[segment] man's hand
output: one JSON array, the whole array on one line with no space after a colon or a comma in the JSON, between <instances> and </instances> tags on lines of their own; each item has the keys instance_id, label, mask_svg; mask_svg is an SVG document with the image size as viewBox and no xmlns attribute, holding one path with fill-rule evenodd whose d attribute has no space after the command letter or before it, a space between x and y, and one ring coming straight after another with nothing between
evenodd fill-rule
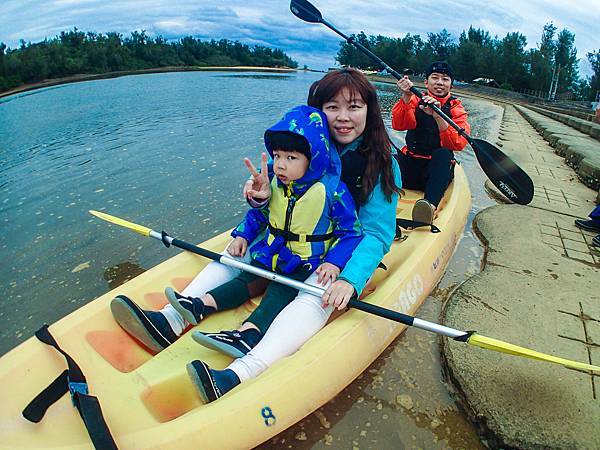
<instances>
[{"instance_id":1,"label":"man's hand","mask_svg":"<svg viewBox=\"0 0 600 450\"><path fill-rule=\"evenodd\" d=\"M410 90L414 85L406 75L404 77L399 80L398 79L397 85L403 95L403 101L408 104L413 95L411 91Z\"/></svg>"},{"instance_id":2,"label":"man's hand","mask_svg":"<svg viewBox=\"0 0 600 450\"><path fill-rule=\"evenodd\" d=\"M419 108L423 110L426 114L431 115L435 118L441 117L430 108L429 105L433 105L439 108L441 108L441 103L436 99L435 98L428 95L424 95L422 98L422 103L426 104L425 105L421 104L420 103Z\"/></svg>"},{"instance_id":3,"label":"man's hand","mask_svg":"<svg viewBox=\"0 0 600 450\"><path fill-rule=\"evenodd\" d=\"M245 255L248 245L247 240L242 237L238 236L234 238L227 248L227 252L232 256L241 257Z\"/></svg>"},{"instance_id":4,"label":"man's hand","mask_svg":"<svg viewBox=\"0 0 600 450\"><path fill-rule=\"evenodd\" d=\"M259 173L248 158L244 158L244 163L248 169L252 177L244 184L243 193L245 199L265 200L270 198L271 194L271 189L268 177L267 159L267 155L263 152L261 156L261 172Z\"/></svg>"},{"instance_id":5,"label":"man's hand","mask_svg":"<svg viewBox=\"0 0 600 450\"><path fill-rule=\"evenodd\" d=\"M349 301L355 292L354 288L351 284L344 280L337 280L327 289L322 298L323 302L323 308L330 304L331 305L339 310L343 310L347 305Z\"/></svg>"},{"instance_id":6,"label":"man's hand","mask_svg":"<svg viewBox=\"0 0 600 450\"><path fill-rule=\"evenodd\" d=\"M318 274L318 283L324 286L329 282L334 282L337 278L341 270L336 265L329 263L325 262L318 267L315 272Z\"/></svg>"}]
</instances>

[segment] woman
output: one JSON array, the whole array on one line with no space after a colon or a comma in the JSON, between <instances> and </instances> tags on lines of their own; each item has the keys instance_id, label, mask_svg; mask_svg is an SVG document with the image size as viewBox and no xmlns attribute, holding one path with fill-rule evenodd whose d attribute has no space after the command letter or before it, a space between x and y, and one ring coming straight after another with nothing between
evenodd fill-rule
<instances>
[{"instance_id":1,"label":"woman","mask_svg":"<svg viewBox=\"0 0 600 450\"><path fill-rule=\"evenodd\" d=\"M330 134L335 143L342 162L342 179L350 190L358 207L359 219L364 229L364 237L336 281L328 286L322 299L303 291L279 314L259 343L243 357L236 359L226 370L212 370L203 361L194 361L188 365L188 371L204 400L209 402L218 398L241 382L256 376L280 359L293 353L324 326L334 309L344 309L353 294L360 295L370 277L388 250L395 236L396 222L396 207L401 181L399 168L391 150L392 146L383 122L375 88L360 71L352 69L345 69L331 72L312 86L309 92L308 104L322 110L327 116ZM263 202L271 195L264 158L260 175L247 162L252 174L252 180L246 185L245 192L247 198ZM305 281L309 284L316 285L325 281L319 273L315 273Z\"/></svg>"}]
</instances>

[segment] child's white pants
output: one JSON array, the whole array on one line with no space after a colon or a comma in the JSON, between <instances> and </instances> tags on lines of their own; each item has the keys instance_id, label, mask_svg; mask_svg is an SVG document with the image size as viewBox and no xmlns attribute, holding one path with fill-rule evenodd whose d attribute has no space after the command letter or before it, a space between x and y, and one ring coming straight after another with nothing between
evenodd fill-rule
<instances>
[{"instance_id":1,"label":"child's white pants","mask_svg":"<svg viewBox=\"0 0 600 450\"><path fill-rule=\"evenodd\" d=\"M283 309L270 326L261 340L247 355L232 362L228 368L234 371L242 381L255 377L279 360L296 352L303 344L320 330L325 325L333 310L332 306L322 307L322 298L304 291L300 291L296 298L287 306ZM317 286L317 274L313 273L305 282L309 284Z\"/></svg>"}]
</instances>

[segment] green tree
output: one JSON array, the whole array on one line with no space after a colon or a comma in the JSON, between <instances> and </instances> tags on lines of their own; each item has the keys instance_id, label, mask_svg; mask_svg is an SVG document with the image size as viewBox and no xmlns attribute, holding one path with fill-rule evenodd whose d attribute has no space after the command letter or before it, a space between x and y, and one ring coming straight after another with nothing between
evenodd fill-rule
<instances>
[{"instance_id":1,"label":"green tree","mask_svg":"<svg viewBox=\"0 0 600 450\"><path fill-rule=\"evenodd\" d=\"M458 45L454 53L449 59L456 73L455 76L459 79L470 81L478 77L493 78L494 68L494 42L489 33L483 30L470 27L468 32L463 31L460 36Z\"/></svg>"},{"instance_id":2,"label":"green tree","mask_svg":"<svg viewBox=\"0 0 600 450\"><path fill-rule=\"evenodd\" d=\"M0 92L6 89L7 89L8 83L6 79L6 67L5 59L6 61L5 51L8 47L2 42L0 42Z\"/></svg>"},{"instance_id":3,"label":"green tree","mask_svg":"<svg viewBox=\"0 0 600 450\"><path fill-rule=\"evenodd\" d=\"M440 33L428 33L427 38L426 45L430 47L432 54L434 59L439 60L448 60L454 51L455 47L451 34L444 28Z\"/></svg>"},{"instance_id":4,"label":"green tree","mask_svg":"<svg viewBox=\"0 0 600 450\"><path fill-rule=\"evenodd\" d=\"M353 45L343 41L340 46L336 59L342 66L351 66L363 69L369 69L373 67L373 61L365 55ZM365 47L371 50L370 47L369 39L362 30L358 35L351 35L351 38Z\"/></svg>"},{"instance_id":5,"label":"green tree","mask_svg":"<svg viewBox=\"0 0 600 450\"><path fill-rule=\"evenodd\" d=\"M599 50L587 53L587 57L592 67L593 73L591 78L589 81L589 92L586 98L592 101L596 100L596 97L600 91L600 48Z\"/></svg>"},{"instance_id":6,"label":"green tree","mask_svg":"<svg viewBox=\"0 0 600 450\"><path fill-rule=\"evenodd\" d=\"M578 80L579 82L577 50L574 45L575 35L567 29L563 29L557 36L556 46L555 61L556 66L560 68L560 73L557 92L573 91Z\"/></svg>"},{"instance_id":7,"label":"green tree","mask_svg":"<svg viewBox=\"0 0 600 450\"><path fill-rule=\"evenodd\" d=\"M296 68L298 64L279 49L273 49L263 46L252 46L224 39L207 41L196 40L192 37L185 37L178 42L170 43L160 36L152 39L144 30L132 32L126 39L120 34L112 32L105 34L85 33L75 28L70 31L63 31L56 38L32 44L21 41L19 49L8 49L5 44L0 43L0 92L27 83L38 82L48 78L57 78L77 74L100 73L156 67L189 65L194 66L216 65L229 66L242 64L252 66L284 66Z\"/></svg>"},{"instance_id":8,"label":"green tree","mask_svg":"<svg viewBox=\"0 0 600 450\"><path fill-rule=\"evenodd\" d=\"M527 83L528 75L526 68L526 55L525 51L526 41L526 37L518 32L507 33L505 38L499 43L498 52L499 68L495 77L500 84L507 86L509 85L517 89Z\"/></svg>"}]
</instances>

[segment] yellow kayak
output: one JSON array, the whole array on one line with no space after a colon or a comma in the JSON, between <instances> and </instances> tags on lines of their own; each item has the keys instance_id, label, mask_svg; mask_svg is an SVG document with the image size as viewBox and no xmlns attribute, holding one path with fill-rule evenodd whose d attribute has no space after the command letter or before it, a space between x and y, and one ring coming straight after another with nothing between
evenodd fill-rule
<instances>
[{"instance_id":1,"label":"yellow kayak","mask_svg":"<svg viewBox=\"0 0 600 450\"><path fill-rule=\"evenodd\" d=\"M114 321L109 306L111 299L120 293L132 298L144 309L157 309L165 305L164 288L169 285L181 291L210 260L186 252L173 257L114 290L105 294L50 326L50 330L62 349L76 360L87 378L90 393L98 398L107 424L119 449L233 449L254 447L292 425L331 399L365 370L407 326L353 309L331 321L295 354L280 361L257 378L240 385L215 402L203 405L186 371L186 363L199 358L218 370L225 368L232 359L194 343L189 332L157 356L150 354L125 333ZM68 393L52 405L39 423L31 423L22 416L22 409L66 368L65 359L56 351L32 337L0 358L0 449L71 449L92 448L90 437ZM434 234L427 227L406 232L407 239L395 242L383 262L387 270L378 269L363 301L413 315L440 279L462 235L471 203L470 191L462 167L456 166L454 181L446 191L445 204L434 224L442 231ZM259 301L253 300L238 308L212 315L195 328L204 331L214 331L237 328ZM420 192L407 191L397 204L398 217L410 219L413 203L423 196ZM202 247L219 253L230 239L227 231L203 243Z\"/></svg>"}]
</instances>

